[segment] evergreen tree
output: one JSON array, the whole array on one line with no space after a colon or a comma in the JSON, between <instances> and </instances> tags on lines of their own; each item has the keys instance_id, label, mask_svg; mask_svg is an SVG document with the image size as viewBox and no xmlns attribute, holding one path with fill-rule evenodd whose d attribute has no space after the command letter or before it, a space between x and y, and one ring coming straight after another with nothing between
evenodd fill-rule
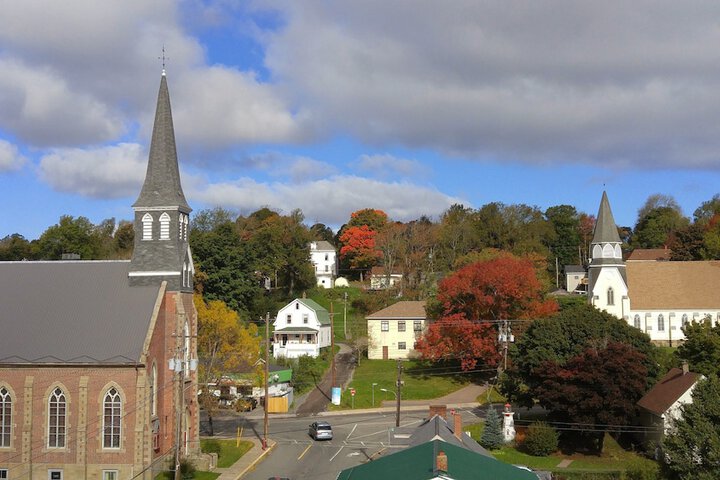
<instances>
[{"instance_id":1,"label":"evergreen tree","mask_svg":"<svg viewBox=\"0 0 720 480\"><path fill-rule=\"evenodd\" d=\"M489 405L486 417L484 429L480 439L480 444L484 447L491 450L500 448L504 443L502 422L495 409L490 406Z\"/></svg>"}]
</instances>

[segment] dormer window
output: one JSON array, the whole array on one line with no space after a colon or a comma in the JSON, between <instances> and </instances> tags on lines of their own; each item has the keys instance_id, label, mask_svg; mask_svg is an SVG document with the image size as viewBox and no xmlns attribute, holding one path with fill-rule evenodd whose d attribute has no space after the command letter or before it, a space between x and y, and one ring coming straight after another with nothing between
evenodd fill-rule
<instances>
[{"instance_id":1,"label":"dormer window","mask_svg":"<svg viewBox=\"0 0 720 480\"><path fill-rule=\"evenodd\" d=\"M144 240L152 240L152 226L153 220L152 216L147 212L142 218L143 231L142 238Z\"/></svg>"},{"instance_id":2,"label":"dormer window","mask_svg":"<svg viewBox=\"0 0 720 480\"><path fill-rule=\"evenodd\" d=\"M170 217L166 211L160 217L159 222L160 220L160 240L170 240Z\"/></svg>"}]
</instances>

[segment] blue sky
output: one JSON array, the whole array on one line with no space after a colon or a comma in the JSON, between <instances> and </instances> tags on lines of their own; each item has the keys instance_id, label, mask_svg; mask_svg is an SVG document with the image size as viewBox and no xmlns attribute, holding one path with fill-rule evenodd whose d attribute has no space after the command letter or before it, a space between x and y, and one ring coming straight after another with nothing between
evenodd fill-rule
<instances>
[{"instance_id":1,"label":"blue sky","mask_svg":"<svg viewBox=\"0 0 720 480\"><path fill-rule=\"evenodd\" d=\"M708 1L693 2L693 9L674 1L632 2L518 1L322 0L189 0L57 1L4 2L0 28L0 183L4 207L0 220L0 238L15 232L33 240L63 215L85 216L96 222L109 217L129 220L144 175L164 44L184 191L194 210L220 206L245 214L266 206L284 213L301 208L309 225L318 221L338 228L352 211L368 207L384 209L393 219L407 221L425 215L436 218L454 202L476 207L495 201L547 207L565 203L595 215L603 189L607 190L618 224L634 225L638 209L652 193L673 195L688 216L704 201L720 191L720 3Z\"/></svg>"}]
</instances>

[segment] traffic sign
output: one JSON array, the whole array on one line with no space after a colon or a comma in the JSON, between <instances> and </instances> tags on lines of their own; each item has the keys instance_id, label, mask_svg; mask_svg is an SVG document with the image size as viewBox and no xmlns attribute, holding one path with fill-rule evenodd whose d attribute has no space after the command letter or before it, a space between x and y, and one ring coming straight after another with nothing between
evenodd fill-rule
<instances>
[{"instance_id":1,"label":"traffic sign","mask_svg":"<svg viewBox=\"0 0 720 480\"><path fill-rule=\"evenodd\" d=\"M355 396L356 392L357 391L353 388L350 389L351 396Z\"/></svg>"}]
</instances>

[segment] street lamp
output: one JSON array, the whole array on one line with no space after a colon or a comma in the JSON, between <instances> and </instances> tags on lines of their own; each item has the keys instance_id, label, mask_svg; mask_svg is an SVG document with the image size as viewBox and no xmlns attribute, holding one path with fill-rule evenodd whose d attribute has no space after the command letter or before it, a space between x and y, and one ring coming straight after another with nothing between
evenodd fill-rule
<instances>
[{"instance_id":1,"label":"street lamp","mask_svg":"<svg viewBox=\"0 0 720 480\"><path fill-rule=\"evenodd\" d=\"M374 408L374 387L379 384L376 383L372 383L372 405Z\"/></svg>"},{"instance_id":2,"label":"street lamp","mask_svg":"<svg viewBox=\"0 0 720 480\"><path fill-rule=\"evenodd\" d=\"M393 394L396 400L397 398L397 393L395 391L386 389L387 388L381 388L380 391L386 392L393 393Z\"/></svg>"}]
</instances>

